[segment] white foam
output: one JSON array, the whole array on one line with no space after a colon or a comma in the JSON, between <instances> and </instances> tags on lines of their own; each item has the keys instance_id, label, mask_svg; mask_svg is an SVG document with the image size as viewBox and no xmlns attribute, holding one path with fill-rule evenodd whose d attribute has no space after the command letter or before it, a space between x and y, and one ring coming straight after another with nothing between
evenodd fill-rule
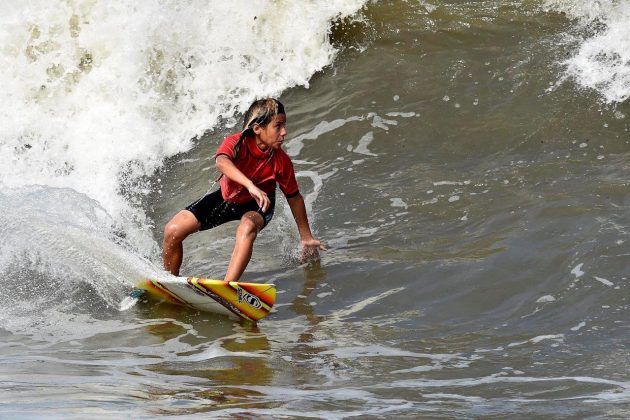
<instances>
[{"instance_id":1,"label":"white foam","mask_svg":"<svg viewBox=\"0 0 630 420\"><path fill-rule=\"evenodd\" d=\"M364 118L360 116L354 116L347 119L337 119L330 122L322 121L309 132L296 137L288 142L285 147L287 154L293 157L299 155L304 145L304 141L316 139L322 135L335 130L345 125L350 122L356 121L360 121Z\"/></svg>"},{"instance_id":2,"label":"white foam","mask_svg":"<svg viewBox=\"0 0 630 420\"><path fill-rule=\"evenodd\" d=\"M392 117L397 117L408 118L413 117L417 115L415 112L390 112L385 115Z\"/></svg>"},{"instance_id":3,"label":"white foam","mask_svg":"<svg viewBox=\"0 0 630 420\"><path fill-rule=\"evenodd\" d=\"M588 0L545 0L544 5L547 9L559 11L565 13L571 18L580 20L587 23L593 20L607 16L613 11L618 1L614 0L600 0L596 1Z\"/></svg>"},{"instance_id":4,"label":"white foam","mask_svg":"<svg viewBox=\"0 0 630 420\"><path fill-rule=\"evenodd\" d=\"M584 264L582 263L580 263L571 270L571 274L572 274L578 279L584 275L585 273L585 272L581 270Z\"/></svg>"},{"instance_id":5,"label":"white foam","mask_svg":"<svg viewBox=\"0 0 630 420\"><path fill-rule=\"evenodd\" d=\"M600 282L605 285L610 287L614 286L614 283L606 279L600 277L594 276L594 279Z\"/></svg>"},{"instance_id":6,"label":"white foam","mask_svg":"<svg viewBox=\"0 0 630 420\"><path fill-rule=\"evenodd\" d=\"M531 342L535 344L545 340L556 340L561 341L565 338L563 334L553 334L551 335L541 335L533 338L529 340Z\"/></svg>"},{"instance_id":7,"label":"white foam","mask_svg":"<svg viewBox=\"0 0 630 420\"><path fill-rule=\"evenodd\" d=\"M352 315L362 310L368 306L377 302L389 296L400 292L404 290L401 286L400 288L396 288L385 291L378 295L372 296L365 299L361 301L355 303L346 308L337 310L330 315L328 319L323 323L333 323L337 321Z\"/></svg>"},{"instance_id":8,"label":"white foam","mask_svg":"<svg viewBox=\"0 0 630 420\"><path fill-rule=\"evenodd\" d=\"M595 90L603 97L606 102L622 102L630 98L630 26L628 22L630 18L630 2L609 0L594 1L590 0L547 0L544 5L549 9L563 12L576 19L585 26L592 22L597 22L602 29L598 30L594 35L580 42L578 49L573 56L564 62L566 69L566 77L574 80L582 86Z\"/></svg>"},{"instance_id":9,"label":"white foam","mask_svg":"<svg viewBox=\"0 0 630 420\"><path fill-rule=\"evenodd\" d=\"M396 357L423 358L439 361L451 361L455 359L464 359L459 354L438 354L420 353L398 349L398 348L381 345L360 345L362 346L345 347L341 347L320 352L321 355L333 355L337 358L346 359L355 359L359 357ZM402 371L394 371L399 374Z\"/></svg>"},{"instance_id":10,"label":"white foam","mask_svg":"<svg viewBox=\"0 0 630 420\"><path fill-rule=\"evenodd\" d=\"M506 372L500 372L481 377L446 379L430 379L424 378L408 379L373 385L374 388L393 389L411 389L416 391L429 388L445 388L451 392L456 388L472 388L487 384L498 384L503 383L520 384L537 383L542 384L549 383L550 385L565 382L569 384L578 383L588 385L599 385L610 388L602 391L588 391L580 392L576 397L586 401L587 396L590 400L612 402L626 402L630 394L630 381L617 381L603 378L580 376L537 377L517 376L506 376ZM531 398L511 398L511 401L521 401L530 403L535 400ZM548 401L541 399L537 401L543 402Z\"/></svg>"},{"instance_id":11,"label":"white foam","mask_svg":"<svg viewBox=\"0 0 630 420\"><path fill-rule=\"evenodd\" d=\"M551 334L547 335L543 335L537 336L525 341L509 343L507 347L509 348L523 345L528 343L537 344L543 341L547 340L560 341L564 341L564 334Z\"/></svg>"},{"instance_id":12,"label":"white foam","mask_svg":"<svg viewBox=\"0 0 630 420\"><path fill-rule=\"evenodd\" d=\"M296 174L296 178L307 177L311 179L313 185L311 190L304 197L304 199L308 214L311 213L313 204L315 201L323 185L323 180L325 177L325 175L323 176L314 171L297 171Z\"/></svg>"},{"instance_id":13,"label":"white foam","mask_svg":"<svg viewBox=\"0 0 630 420\"><path fill-rule=\"evenodd\" d=\"M433 182L434 187L435 186L440 186L451 185L460 186L472 184L470 180L466 180L464 181L439 181Z\"/></svg>"},{"instance_id":14,"label":"white foam","mask_svg":"<svg viewBox=\"0 0 630 420\"><path fill-rule=\"evenodd\" d=\"M388 120L381 117L374 113L369 113L364 116L354 116L344 119L338 119L331 121L322 121L309 132L298 136L290 140L286 145L286 150L289 155L293 157L298 156L303 148L306 140L314 140L327 133L331 132L340 128L351 122L364 121L367 119L372 119L371 126L376 128L380 128L386 131L389 130L389 125L398 125L398 120ZM374 135L373 131L369 131L360 139L358 144L354 149L351 144L344 145L347 151L370 156L378 156L366 147L374 140ZM397 116L407 118L417 114L414 113L399 113L393 112L386 115ZM338 160L343 160L343 157L339 157Z\"/></svg>"},{"instance_id":15,"label":"white foam","mask_svg":"<svg viewBox=\"0 0 630 420\"><path fill-rule=\"evenodd\" d=\"M459 195L454 195L450 197L449 196L448 201L452 203L453 202L459 201L460 197Z\"/></svg>"},{"instance_id":16,"label":"white foam","mask_svg":"<svg viewBox=\"0 0 630 420\"><path fill-rule=\"evenodd\" d=\"M374 137L374 132L370 131L363 136L360 140L356 148L354 148L353 152L365 155L372 156L377 156L377 154L373 153L368 149L368 145L373 141Z\"/></svg>"},{"instance_id":17,"label":"white foam","mask_svg":"<svg viewBox=\"0 0 630 420\"><path fill-rule=\"evenodd\" d=\"M535 302L540 303L547 303L552 302L556 300L552 295L546 295L541 297Z\"/></svg>"},{"instance_id":18,"label":"white foam","mask_svg":"<svg viewBox=\"0 0 630 420\"><path fill-rule=\"evenodd\" d=\"M579 324L569 329L572 331L578 331L585 326L586 326L586 323L584 322L580 322Z\"/></svg>"},{"instance_id":19,"label":"white foam","mask_svg":"<svg viewBox=\"0 0 630 420\"><path fill-rule=\"evenodd\" d=\"M408 204L402 199L397 197L390 199L392 208L393 207L399 207L407 209L408 208Z\"/></svg>"},{"instance_id":20,"label":"white foam","mask_svg":"<svg viewBox=\"0 0 630 420\"><path fill-rule=\"evenodd\" d=\"M377 115L374 115L373 118L372 126L376 128L380 128L386 131L390 130L389 129L389 125L396 125L399 123L395 120L388 120L381 117Z\"/></svg>"}]
</instances>

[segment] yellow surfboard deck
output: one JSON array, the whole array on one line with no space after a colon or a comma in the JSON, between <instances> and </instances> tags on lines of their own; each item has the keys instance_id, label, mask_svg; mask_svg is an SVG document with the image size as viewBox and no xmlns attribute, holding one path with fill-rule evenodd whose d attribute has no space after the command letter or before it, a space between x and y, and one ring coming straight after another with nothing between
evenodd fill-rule
<instances>
[{"instance_id":1,"label":"yellow surfboard deck","mask_svg":"<svg viewBox=\"0 0 630 420\"><path fill-rule=\"evenodd\" d=\"M145 290L150 296L172 303L191 307L203 311L234 316L255 322L266 316L271 310L275 302L276 290L274 286L270 284L235 282L226 282L222 280L200 278L196 277L175 277L164 280L146 279L139 282L135 288Z\"/></svg>"}]
</instances>

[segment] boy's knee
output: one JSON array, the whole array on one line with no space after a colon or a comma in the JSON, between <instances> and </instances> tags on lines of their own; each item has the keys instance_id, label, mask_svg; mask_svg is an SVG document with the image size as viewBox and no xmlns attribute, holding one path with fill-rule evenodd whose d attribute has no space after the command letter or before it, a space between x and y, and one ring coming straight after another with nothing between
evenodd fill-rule
<instances>
[{"instance_id":1,"label":"boy's knee","mask_svg":"<svg viewBox=\"0 0 630 420\"><path fill-rule=\"evenodd\" d=\"M259 227L255 220L251 218L247 217L243 217L240 222L238 229L238 233L241 235L251 236L255 237L258 233Z\"/></svg>"},{"instance_id":2,"label":"boy's knee","mask_svg":"<svg viewBox=\"0 0 630 420\"><path fill-rule=\"evenodd\" d=\"M178 223L171 221L165 225L164 230L164 242L179 242L183 241L184 237L178 224Z\"/></svg>"},{"instance_id":3,"label":"boy's knee","mask_svg":"<svg viewBox=\"0 0 630 420\"><path fill-rule=\"evenodd\" d=\"M189 235L199 230L200 229L200 225L194 215L186 211L181 211L164 226L164 243L176 243L181 242Z\"/></svg>"}]
</instances>

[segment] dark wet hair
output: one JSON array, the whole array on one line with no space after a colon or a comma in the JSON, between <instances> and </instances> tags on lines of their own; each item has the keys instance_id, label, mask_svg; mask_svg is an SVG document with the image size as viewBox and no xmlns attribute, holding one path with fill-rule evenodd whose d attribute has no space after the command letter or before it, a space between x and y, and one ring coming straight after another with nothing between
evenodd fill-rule
<instances>
[{"instance_id":1,"label":"dark wet hair","mask_svg":"<svg viewBox=\"0 0 630 420\"><path fill-rule=\"evenodd\" d=\"M285 114L284 106L281 102L274 98L267 98L254 101L250 106L244 116L243 127L243 131L250 129L253 129L254 124L257 124L263 127L269 124L273 118L275 116L279 114Z\"/></svg>"},{"instance_id":2,"label":"dark wet hair","mask_svg":"<svg viewBox=\"0 0 630 420\"><path fill-rule=\"evenodd\" d=\"M242 141L253 132L253 128L255 124L264 127L268 125L276 115L282 114L286 115L284 106L281 102L274 98L258 99L252 103L244 116L243 127L241 134L234 148L234 159L238 154Z\"/></svg>"}]
</instances>

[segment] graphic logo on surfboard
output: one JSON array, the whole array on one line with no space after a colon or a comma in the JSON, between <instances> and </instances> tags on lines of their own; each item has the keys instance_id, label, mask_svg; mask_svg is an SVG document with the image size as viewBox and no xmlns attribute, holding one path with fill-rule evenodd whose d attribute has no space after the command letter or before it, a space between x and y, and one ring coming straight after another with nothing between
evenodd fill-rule
<instances>
[{"instance_id":1,"label":"graphic logo on surfboard","mask_svg":"<svg viewBox=\"0 0 630 420\"><path fill-rule=\"evenodd\" d=\"M258 297L249 293L245 291L240 287L237 287L237 291L238 301L240 303L244 302L256 309L260 309L262 307L262 303Z\"/></svg>"}]
</instances>

